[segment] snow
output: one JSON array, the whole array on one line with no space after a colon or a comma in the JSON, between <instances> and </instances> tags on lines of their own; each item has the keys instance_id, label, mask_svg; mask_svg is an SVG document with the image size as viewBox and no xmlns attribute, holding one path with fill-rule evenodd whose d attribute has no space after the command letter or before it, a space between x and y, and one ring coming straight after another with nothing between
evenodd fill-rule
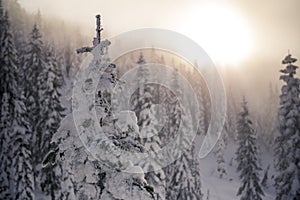
<instances>
[{"instance_id":1,"label":"snow","mask_svg":"<svg viewBox=\"0 0 300 200\"><path fill-rule=\"evenodd\" d=\"M134 112L132 111L122 111L118 114L117 118L117 122L116 123L122 132L128 132L131 127L134 131L129 132L132 133L138 133L139 129L139 127L137 125L137 118ZM129 135L133 137L138 136L136 135Z\"/></svg>"},{"instance_id":2,"label":"snow","mask_svg":"<svg viewBox=\"0 0 300 200\"><path fill-rule=\"evenodd\" d=\"M200 171L202 188L201 189L204 195L203 199L206 199L208 189L210 196L210 200L239 200L240 198L236 196L238 189L240 185L239 175L236 171L237 164L234 158L235 153L237 145L230 141L225 150L225 162L227 173L223 178L219 178L219 175L216 170L216 159L214 153L212 152L206 157L200 160ZM265 148L261 153L262 168L265 169L269 164L271 167L269 173L269 179L273 176L275 172L272 166L273 162L272 158L273 158L272 152L268 152ZM269 188L267 189L264 188L265 196L261 198L264 200L275 200L275 191L273 187L273 179L268 181ZM260 172L261 178L263 175L263 171Z\"/></svg>"},{"instance_id":3,"label":"snow","mask_svg":"<svg viewBox=\"0 0 300 200\"><path fill-rule=\"evenodd\" d=\"M101 199L109 200L120 199L132 200L145 199L157 199L152 196L157 195L164 199L166 192L166 179L170 178L155 159L145 163L133 163L129 156L125 156L119 159L120 154L112 156L113 152L106 157L107 161L117 165L117 161L122 161L122 169L118 172L106 163L96 159L87 149L80 138L74 123L72 109L78 106L75 98L73 108L71 106L73 83L76 82L72 73L76 73L76 68L72 65L70 77L65 76L62 103L68 109L64 112L69 115L61 121L61 126L51 141L57 144L59 149L54 148L47 153L55 155L57 162L50 163L56 166L62 182L63 191L71 193L69 199L98 199L101 194ZM141 145L149 154L151 158L156 156L156 150L160 150L163 145L157 136L164 124L168 122L167 115L170 110L153 102L142 99L132 99L140 111L136 112L125 109L111 117L110 108L111 93L116 82L116 72L112 71L115 66L109 66L103 74L97 87L105 98L101 99L104 103L99 106L98 115L104 119L104 125L100 128L107 138L102 144L113 145L109 139L114 138L114 142L123 147L138 145L135 140L138 136L143 139L151 136L155 136ZM201 178L201 189L204 199L212 200L217 199L233 200L238 199L237 193L241 183L235 159L235 154L237 147L232 138L225 138L206 156L200 160L200 166L196 165L194 154L186 153L176 165L176 171L172 177L178 185L168 185L171 189L175 188L180 195L184 194L187 190L195 185L193 178L198 177L192 167L196 166ZM281 101L283 105L279 111L279 120L282 127L289 126L282 131L282 136L286 136L298 141L299 131L292 129L298 125L299 107L295 106L295 102L299 104L299 88L294 86L300 83L300 79L291 79L289 74L295 74L298 67L292 64L298 60L288 55L282 63L288 66L280 72L286 73L279 78L288 83L282 89ZM262 169L258 172L261 179L269 167L268 176L263 188L265 195L262 199L267 200L275 199L274 179L275 175L274 164L274 152L267 151L263 144L259 144L258 162ZM31 166L29 151L26 146L18 143L11 150L24 155L20 163L14 159L16 175L14 179L31 174L23 170L27 167L31 172ZM153 85L145 85L149 80L147 76L153 76L153 72L144 65L136 76L140 76L139 84L145 84L140 87L140 93L146 99L152 99L152 93L146 90L153 89ZM6 135L10 131L18 133L12 138L16 141L24 140L25 144L32 142L25 127L19 126L18 120L13 120L12 125L13 129L0 132ZM106 68L110 62L109 56L105 52L110 44L109 40L104 40L97 48L102 53L101 62L93 70ZM47 79L47 86L49 91L54 91L56 74L49 69L45 77L33 77L39 86L43 78ZM192 128L190 122L199 116L190 116L194 110L183 110L181 122L185 128L183 132L188 133ZM185 100L194 105L191 94L183 94L187 91L179 91L182 81L175 81L173 87L178 95L184 98L179 104L186 104ZM50 133L47 127L53 127L54 119L60 116L55 112L49 112L48 118L42 131L44 136ZM93 95L95 85L93 84L96 79L86 79L83 90L88 95ZM132 58L126 60L125 65L145 64L147 59L141 54L137 61ZM36 53L32 55L24 55L25 64L31 67L30 59L34 62L39 62L39 55ZM33 191L37 200L47 200L51 198L40 191L39 187ZM97 121L87 118L78 129L92 127ZM34 94L27 94L27 100L34 102L37 95L44 97L45 93L39 91ZM20 102L15 101L14 113L22 113L23 107ZM292 149L292 141L287 141L281 149L283 153ZM293 174L297 166L293 163L285 169L289 174ZM185 147L189 145L187 139L179 138L180 147ZM178 120L169 127L169 132L176 132ZM8 104L9 94L5 93L1 101L4 105ZM50 103L50 99L45 98L42 102L46 111ZM31 46L41 46L41 40L31 40ZM3 117L9 114L8 109L2 105L1 112ZM37 39L41 37L35 26L32 36ZM59 98L59 90L48 96L54 99ZM98 185L101 180L105 188L100 195ZM297 151L292 154L286 155L287 161L296 157ZM208 139L206 145L211 148L211 140L215 140L215 136ZM172 112L182 111L179 105L172 108ZM154 78L158 79L160 75L166 82L166 71ZM93 47L85 47L78 51L91 51ZM92 110L96 108L90 106L93 102L88 102L86 109ZM292 186L294 191L299 184L296 179ZM24 197L26 190L16 189ZM43 143L48 144L49 138L43 137ZM106 177L99 178L100 172L105 172ZM147 186L153 188L155 193L147 191ZM172 79L176 79L178 73L174 71ZM101 136L95 135L95 145ZM221 175L218 169L223 169L227 172ZM175 103L179 100L174 98L168 103ZM8 82L12 78L7 76L3 81ZM36 70L32 69L28 74L35 74ZM5 126L8 120L4 120L0 123ZM244 146L251 146L251 142L246 142ZM15 181L22 185L24 180ZM89 150L99 150L96 144L94 149ZM138 128L138 121L143 121ZM40 170L38 163L35 169ZM146 169L152 172L145 174ZM51 65L47 61L41 63ZM44 169L51 165L43 165ZM119 130L115 131L115 124ZM85 135L84 130L79 133ZM40 120L35 115L34 119ZM34 113L30 109L28 113ZM189 115L185 119L183 115ZM32 66L37 69L38 65ZM6 63L9 58L5 58ZM158 69L153 71L157 73ZM22 93L20 97L24 98ZM173 145L174 148L179 146Z\"/></svg>"}]
</instances>

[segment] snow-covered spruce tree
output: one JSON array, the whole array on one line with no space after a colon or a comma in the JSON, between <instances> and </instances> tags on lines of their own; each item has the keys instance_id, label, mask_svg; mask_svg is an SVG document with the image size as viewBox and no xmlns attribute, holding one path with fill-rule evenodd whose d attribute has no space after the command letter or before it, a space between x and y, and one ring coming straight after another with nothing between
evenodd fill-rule
<instances>
[{"instance_id":1,"label":"snow-covered spruce tree","mask_svg":"<svg viewBox=\"0 0 300 200\"><path fill-rule=\"evenodd\" d=\"M46 67L46 64L44 58L44 54L42 50L43 46L42 37L38 28L35 24L30 35L29 42L26 47L25 52L23 56L23 61L22 65L24 73L24 77L25 97L25 105L28 111L28 122L30 123L32 134L31 143L34 174L35 186L39 186L39 178L43 156L41 153L42 149L42 139L43 133L41 132L42 128L40 123L43 118L42 113L41 98L41 88L44 82L42 74Z\"/></svg>"},{"instance_id":2,"label":"snow-covered spruce tree","mask_svg":"<svg viewBox=\"0 0 300 200\"><path fill-rule=\"evenodd\" d=\"M74 123L73 114L71 113L62 120L61 125L58 130L53 136L51 141L53 149L48 153L43 162L43 165L47 167L53 167L57 170L61 169L60 171L62 174L60 181L61 181L60 188L60 198L65 200L70 199L99 199L102 192L104 183L101 181L104 181L106 174L102 175L102 178L99 174L103 172L98 162L90 153L85 147L78 135L76 127ZM97 103L95 107L98 107Z\"/></svg>"},{"instance_id":3,"label":"snow-covered spruce tree","mask_svg":"<svg viewBox=\"0 0 300 200\"><path fill-rule=\"evenodd\" d=\"M166 200L202 200L201 185L199 167L199 161L195 152L194 146L188 147L189 143L184 136L188 131L192 130L191 114L189 110L184 109L180 104L178 100L173 101L174 105L172 111L173 112L170 116L172 120L169 127L170 131L169 133L171 137L176 138L180 145L183 149L182 155L176 161L165 168L166 178ZM182 94L180 83L178 79L178 71L174 70L171 77L171 81L172 87L177 91L173 91L177 96ZM181 124L183 133L179 133L179 136L175 131L179 130L175 128L180 122ZM176 154L179 152L172 152Z\"/></svg>"},{"instance_id":4,"label":"snow-covered spruce tree","mask_svg":"<svg viewBox=\"0 0 300 200\"><path fill-rule=\"evenodd\" d=\"M167 112L168 117L168 121L166 122L166 126L167 126L163 131L163 136L162 140L163 144L166 144L174 139L179 128L182 115L181 105L180 104L177 98L177 95L183 96L180 94L182 94L177 78L177 69L173 69L175 70L174 72L170 74L172 87L178 91L168 91L166 95L166 106L168 113ZM173 188L174 182L174 178L173 178L176 173L179 173L176 169L174 162L164 168L164 170L166 177L166 199L172 199L173 195L175 192Z\"/></svg>"},{"instance_id":5,"label":"snow-covered spruce tree","mask_svg":"<svg viewBox=\"0 0 300 200\"><path fill-rule=\"evenodd\" d=\"M221 133L226 135L225 140L225 145L227 145L227 142L235 142L236 140L237 135L236 134L236 127L238 108L236 101L235 94L233 90L232 86L229 86L227 90L227 107L226 118L224 126L224 131ZM227 140L226 138L227 136ZM228 140L230 141L227 141Z\"/></svg>"},{"instance_id":6,"label":"snow-covered spruce tree","mask_svg":"<svg viewBox=\"0 0 300 200\"><path fill-rule=\"evenodd\" d=\"M57 144L50 144L52 138L54 133L58 130L63 114L64 109L61 104L60 100L61 96L60 92L62 81L62 75L60 67L58 65L53 48L48 46L45 58L46 66L41 74L44 80L42 84L39 92L41 101L40 102L42 117L39 122L39 133L41 133L41 139L40 154L42 155L43 159L49 151L57 148ZM62 182L61 177L62 179L63 168L59 165L51 166L49 165L41 170L41 188L43 192L47 195L51 196L51 199L56 199L61 198L62 194L60 183Z\"/></svg>"},{"instance_id":7,"label":"snow-covered spruce tree","mask_svg":"<svg viewBox=\"0 0 300 200\"><path fill-rule=\"evenodd\" d=\"M2 0L0 0L0 27L1 27L0 32L0 36L2 39L4 30L5 24L4 7L3 8Z\"/></svg>"},{"instance_id":8,"label":"snow-covered spruce tree","mask_svg":"<svg viewBox=\"0 0 300 200\"><path fill-rule=\"evenodd\" d=\"M121 173L111 168L108 160L101 162L93 157L83 144L78 135L74 122L73 116L71 113L63 120L59 129L51 141L58 144L58 149L50 151L45 160L45 164L59 162L63 163L64 168L70 175L71 180L74 184L74 192L69 199L104 199L108 200L125 199L129 199L128 195L130 195L135 199L152 199L153 192L149 192L146 185L134 182L131 174ZM101 128L109 139L118 147L129 151L133 150L138 151L143 147L139 145L133 140L127 137L132 135L133 128L127 131L118 131L116 123L121 119L116 119L112 116L111 107L112 103L111 94L113 89L117 82L115 71L115 65L111 64L107 53L107 49L102 49L104 50L99 59L92 60L91 67L106 69L101 75L99 82L95 107ZM89 127L90 122L83 125Z\"/></svg>"},{"instance_id":9,"label":"snow-covered spruce tree","mask_svg":"<svg viewBox=\"0 0 300 200\"><path fill-rule=\"evenodd\" d=\"M97 161L85 147L79 137L74 123L73 114L71 113L62 121L59 129L52 138L52 144L58 147L49 152L44 161L45 166L51 164L61 166L63 173L61 187L62 199L100 199L106 188L106 180L108 177L107 173L103 168L99 161ZM98 118L101 127L108 131L113 129L111 110L111 96L109 92L112 84L115 83L115 76L111 72L116 66L111 65L102 75L99 82L100 88L97 94L95 105ZM94 59L90 65L106 68L108 65L109 59L105 53L101 55L99 60Z\"/></svg>"},{"instance_id":10,"label":"snow-covered spruce tree","mask_svg":"<svg viewBox=\"0 0 300 200\"><path fill-rule=\"evenodd\" d=\"M129 160L127 164L126 163L121 167L127 171L125 172L121 172L117 170L106 170L104 185L103 184L104 189L101 195L101 199L137 199L144 200L157 199L157 193L153 187L153 186L149 184L145 178L143 169L139 166L133 165L133 163ZM118 114L117 120L118 126L118 133L112 138L115 145L120 148L126 151L136 152L140 152L144 149L136 139L139 134L137 123L137 119L134 112L130 111L123 111Z\"/></svg>"},{"instance_id":11,"label":"snow-covered spruce tree","mask_svg":"<svg viewBox=\"0 0 300 200\"><path fill-rule=\"evenodd\" d=\"M275 165L278 174L275 179L275 185L277 192L276 200L293 199L299 199L300 195L300 113L300 100L299 96L300 90L299 86L300 84L300 80L295 77L296 71L298 67L293 64L298 60L291 57L290 53L281 63L287 65L285 69L280 70L281 73L280 80L282 80L286 83L282 86L281 92L283 93L280 96L280 108L278 113L279 123L279 135L276 139L276 145L275 152L277 157Z\"/></svg>"},{"instance_id":12,"label":"snow-covered spruce tree","mask_svg":"<svg viewBox=\"0 0 300 200\"><path fill-rule=\"evenodd\" d=\"M10 132L11 129L12 115L11 111L12 109L10 104L12 96L12 92L15 91L16 84L15 75L14 69L16 70L16 66L12 66L15 68L10 69L10 65L6 64L11 64L15 65L15 63L7 62L7 47L11 48L14 46L7 46L9 43L7 43L9 38L7 38L8 26L7 22L5 19L4 11L2 5L2 1L0 1L0 27L1 31L0 40L1 44L0 65L0 90L1 110L0 115L1 119L0 124L0 168L1 172L0 177L0 199L8 198L12 198L10 189L11 175L11 171L9 166L11 165L11 156L9 152ZM11 51L9 56L15 56L11 55ZM13 41L8 41L11 43Z\"/></svg>"},{"instance_id":13,"label":"snow-covered spruce tree","mask_svg":"<svg viewBox=\"0 0 300 200\"><path fill-rule=\"evenodd\" d=\"M157 124L158 123L155 116L154 103L155 93L154 88L157 86L154 84L147 84L150 72L147 67L143 66L146 62L141 52L137 62L139 66L137 73L137 79L139 88L132 96L130 101L131 103L131 109L136 113L137 119L137 123L139 127L140 136L139 137L139 141L145 148L145 152L151 152L151 156L155 157L156 153L161 149L160 139L158 135ZM155 192L159 194L159 199L164 198L165 194L164 181L165 176L163 171L158 163L154 165L154 159L151 164L141 163L142 166L150 171L144 175L149 185L153 186Z\"/></svg>"},{"instance_id":14,"label":"snow-covered spruce tree","mask_svg":"<svg viewBox=\"0 0 300 200\"><path fill-rule=\"evenodd\" d=\"M250 120L249 113L246 100L243 97L242 107L242 111L238 115L237 128L237 132L238 148L236 152L236 160L238 164L237 170L240 174L241 185L238 190L237 195L242 200L261 200L264 193L261 187L260 182L259 173L260 169L258 165L257 157L256 136L255 131L252 127L252 121Z\"/></svg>"},{"instance_id":15,"label":"snow-covered spruce tree","mask_svg":"<svg viewBox=\"0 0 300 200\"><path fill-rule=\"evenodd\" d=\"M57 165L62 168L61 187L61 199L67 200L70 199L99 199L99 193L97 185L98 180L97 175L96 163L95 160L86 149L83 144L79 137L75 127L74 122L73 116L74 115L70 114L62 120L61 125L58 131L53 135L51 142L58 145L58 148L53 150L48 153L43 162L44 166L52 165L53 166Z\"/></svg>"},{"instance_id":16,"label":"snow-covered spruce tree","mask_svg":"<svg viewBox=\"0 0 300 200\"><path fill-rule=\"evenodd\" d=\"M11 178L11 156L9 148L10 137L11 121L11 117L9 111L9 107L8 96L5 94L3 94L1 100L1 108L0 135L0 168L1 172L0 177L0 197L1 199L5 199L5 198L9 199L11 198L11 194L10 187L12 185ZM2 71L2 66L1 69Z\"/></svg>"},{"instance_id":17,"label":"snow-covered spruce tree","mask_svg":"<svg viewBox=\"0 0 300 200\"><path fill-rule=\"evenodd\" d=\"M111 98L114 88L119 83L116 73L116 67L114 64L110 64L110 59L103 57L100 62L108 67L100 78L97 105L98 103L97 110L102 112L98 112L98 117L100 120L100 125L116 146L126 151L139 152L144 152L150 149L152 146L147 146L149 141L144 140L140 136L140 132L137 126L139 122L139 119L134 120L137 124L134 125L128 125L123 121L129 117L126 113L120 113L115 120L111 113L111 105L115 103ZM120 173L115 171L112 172L108 170L105 174L105 181L102 182L104 189L101 198L120 198L125 196L125 199L129 198L128 188L131 190L132 199L140 199L139 195L144 195L144 198L155 198L157 192L154 187L154 192L148 189L158 185L151 184L151 179L149 179L149 183L145 184L137 183L131 180L132 175L124 173ZM141 120L147 120L149 112L145 112L150 104L139 104L140 108L143 109L144 113L140 112ZM147 125L149 124L139 124L146 129L144 134L148 134ZM146 90L144 88L141 92L140 98L144 98L143 94L150 93L149 91L142 93ZM139 62L144 62L142 56ZM144 172L138 176L144 177ZM134 114L131 118L137 118ZM131 166L135 168L139 166ZM119 193L123 190L123 194Z\"/></svg>"},{"instance_id":18,"label":"snow-covered spruce tree","mask_svg":"<svg viewBox=\"0 0 300 200\"><path fill-rule=\"evenodd\" d=\"M197 116L196 113L200 114L199 115L199 118L193 118L192 120L194 124L194 126L198 124L197 137L204 137L206 134L208 126L209 121L206 120L210 118L210 100L206 98L209 96L209 92L207 86L203 77L202 76L196 69L198 66L197 62L194 63L194 68L189 73L188 80L193 80L188 83L192 86L193 90L195 91L188 96L186 95L183 96L186 98L190 105L188 105L192 108L195 106L193 102L189 100L189 98L193 98L193 94L197 96L199 109L193 109L191 110L192 116ZM228 138L226 133L222 133L224 138ZM195 138L196 142L197 138ZM226 143L225 141L225 145L226 147Z\"/></svg>"},{"instance_id":19,"label":"snow-covered spruce tree","mask_svg":"<svg viewBox=\"0 0 300 200\"><path fill-rule=\"evenodd\" d=\"M166 128L162 131L164 131L162 138L162 144L166 144L170 142L173 138L174 139L179 128L182 115L181 106L177 96L182 96L182 92L180 88L180 86L177 79L177 71L178 70L174 69L175 70L170 76L172 88L177 89L177 91L167 91L165 95L165 106L167 111L168 119L166 123Z\"/></svg>"},{"instance_id":20,"label":"snow-covered spruce tree","mask_svg":"<svg viewBox=\"0 0 300 200\"><path fill-rule=\"evenodd\" d=\"M24 52L25 44L27 39L26 36L29 31L30 27L29 25L28 27L29 17L26 11L21 6L19 1L2 0L4 6L11 15L10 15L12 31L13 35L13 39L16 47L18 59L18 63L20 63L20 60ZM31 23L31 18L30 20L30 25Z\"/></svg>"},{"instance_id":21,"label":"snow-covered spruce tree","mask_svg":"<svg viewBox=\"0 0 300 200\"><path fill-rule=\"evenodd\" d=\"M19 72L17 65L16 49L14 45L13 39L7 12L5 16L2 29L1 46L1 104L1 129L1 148L0 157L1 161L0 194L1 199L14 199L18 200L25 199L27 200L34 199L33 188L33 177L31 161L31 148L30 143L31 136L30 127L27 121L27 111L23 102L24 100L23 91L21 87L22 83L18 76Z\"/></svg>"},{"instance_id":22,"label":"snow-covered spruce tree","mask_svg":"<svg viewBox=\"0 0 300 200\"><path fill-rule=\"evenodd\" d=\"M138 125L141 133L143 130L149 124L151 119L149 117L148 113L142 112L146 109L150 109L151 105L151 94L149 90L149 88L146 88L146 84L149 77L149 73L148 69L144 66L142 66L146 63L143 55L142 52L141 52L139 57L137 63L139 66L136 76L137 78L138 90L135 95L132 96L130 102L131 100L131 109L135 112L138 119ZM148 116L143 116L146 115Z\"/></svg>"},{"instance_id":23,"label":"snow-covered spruce tree","mask_svg":"<svg viewBox=\"0 0 300 200\"><path fill-rule=\"evenodd\" d=\"M0 32L1 38L2 36L4 25L4 10L2 2L2 0L0 0L0 24L1 28Z\"/></svg>"},{"instance_id":24,"label":"snow-covered spruce tree","mask_svg":"<svg viewBox=\"0 0 300 200\"><path fill-rule=\"evenodd\" d=\"M167 171L167 184L166 199L171 200L171 199L180 200L202 200L201 186L199 166L199 161L196 156L198 155L194 151L194 147L187 149L183 152L179 159L178 159L173 163L168 166L169 170ZM188 144L184 137L177 137L180 141L180 147L185 146L186 148ZM183 126L188 126L189 121L187 120ZM187 113L183 113L183 117L190 115ZM190 129L183 129L183 131L192 130ZM171 177L168 177L169 173Z\"/></svg>"},{"instance_id":25,"label":"snow-covered spruce tree","mask_svg":"<svg viewBox=\"0 0 300 200\"><path fill-rule=\"evenodd\" d=\"M204 78L201 76L206 73L205 72L201 75L199 77L199 72L197 71L198 65L197 61L195 64L194 62L194 67L192 73L192 80L196 80L195 82L196 85L192 88L195 88L197 97L200 99L201 106L202 108L201 109L203 113L203 120L201 120L204 125L204 131L206 132L209 126L211 115L211 111L210 106L211 108L211 102L209 90L208 91L207 85ZM203 69L204 71L206 70L204 69ZM190 83L193 84L195 84L194 83ZM200 91L199 89L200 86Z\"/></svg>"},{"instance_id":26,"label":"snow-covered spruce tree","mask_svg":"<svg viewBox=\"0 0 300 200\"><path fill-rule=\"evenodd\" d=\"M216 156L217 160L217 172L219 176L219 178L223 178L225 174L226 175L227 174L226 170L226 166L224 157L225 145L224 138L222 137L224 137L222 134L217 144Z\"/></svg>"}]
</instances>

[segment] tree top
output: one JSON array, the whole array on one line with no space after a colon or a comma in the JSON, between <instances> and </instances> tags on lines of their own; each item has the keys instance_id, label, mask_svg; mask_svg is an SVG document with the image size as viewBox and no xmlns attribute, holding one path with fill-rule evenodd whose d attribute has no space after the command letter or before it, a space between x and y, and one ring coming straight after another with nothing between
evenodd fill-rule
<instances>
[{"instance_id":1,"label":"tree top","mask_svg":"<svg viewBox=\"0 0 300 200\"><path fill-rule=\"evenodd\" d=\"M282 64L291 64L296 62L297 60L297 59L292 57L291 54L288 54L284 59L282 62Z\"/></svg>"}]
</instances>

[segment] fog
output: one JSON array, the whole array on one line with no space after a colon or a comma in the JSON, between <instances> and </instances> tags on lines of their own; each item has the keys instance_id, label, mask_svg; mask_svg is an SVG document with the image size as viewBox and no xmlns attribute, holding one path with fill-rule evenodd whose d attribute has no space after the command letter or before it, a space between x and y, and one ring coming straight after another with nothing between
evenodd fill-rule
<instances>
[{"instance_id":1,"label":"fog","mask_svg":"<svg viewBox=\"0 0 300 200\"><path fill-rule=\"evenodd\" d=\"M67 22L76 23L82 27L82 32L92 38L95 28L94 15L98 13L102 15L104 31L106 37L113 36L129 30L145 27L165 28L180 32L182 23L185 23L186 18L191 8L200 8L208 3L222 4L231 7L240 12L249 24L253 38L253 51L244 59L238 63L227 64L220 68L226 82L242 92L252 101L252 105L259 106L261 98L265 96L269 83L280 86L279 75L278 70L282 68L281 61L289 50L293 56L300 59L300 11L300 0L270 0L266 1L254 0L241 1L235 0L215 0L211 1L199 0L188 0L184 1L174 0L154 0L148 1L128 0L124 1L118 0L91 0L87 1L77 0L19 0L22 6L29 12L35 12L39 9L43 15L57 17ZM231 67L227 65L237 65L237 67ZM200 25L195 23L195 27Z\"/></svg>"}]
</instances>

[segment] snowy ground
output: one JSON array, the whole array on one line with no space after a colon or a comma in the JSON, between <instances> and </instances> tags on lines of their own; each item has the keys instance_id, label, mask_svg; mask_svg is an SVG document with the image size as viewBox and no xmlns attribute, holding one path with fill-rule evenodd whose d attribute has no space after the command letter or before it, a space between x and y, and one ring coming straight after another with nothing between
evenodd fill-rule
<instances>
[{"instance_id":1,"label":"snowy ground","mask_svg":"<svg viewBox=\"0 0 300 200\"><path fill-rule=\"evenodd\" d=\"M202 191L204 198L202 199L206 200L209 192L209 200L237 200L240 198L236 196L239 187L240 187L239 175L236 171L237 164L233 158L235 154L236 146L232 144L229 144L225 152L225 159L226 163L227 175L221 179L216 172L217 163L213 152L210 153L206 158L201 160L200 164ZM269 177L268 184L269 185L268 190L264 188L265 196L262 198L265 200L274 200L274 189L272 186L273 182L274 181L270 180L273 174L272 161L272 153L264 151L261 157L262 170L260 174L262 179L265 168L270 164L271 168L269 173Z\"/></svg>"}]
</instances>

